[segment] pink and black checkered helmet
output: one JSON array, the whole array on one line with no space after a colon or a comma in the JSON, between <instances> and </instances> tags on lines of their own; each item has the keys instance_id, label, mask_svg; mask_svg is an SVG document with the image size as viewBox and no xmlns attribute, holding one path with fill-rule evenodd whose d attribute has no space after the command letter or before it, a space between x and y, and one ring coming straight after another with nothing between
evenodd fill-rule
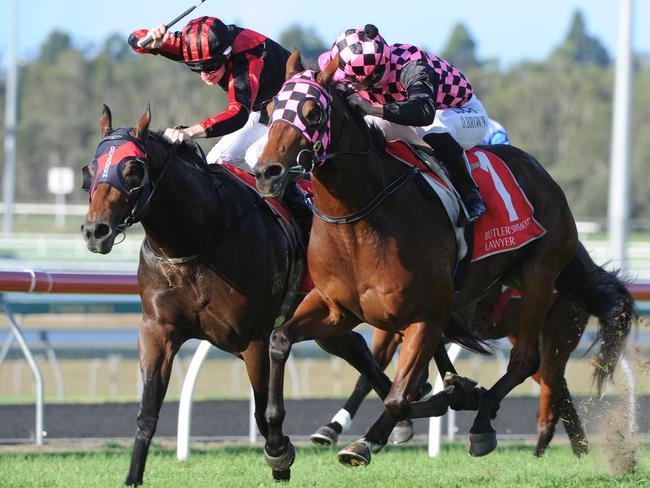
<instances>
[{"instance_id":1,"label":"pink and black checkered helmet","mask_svg":"<svg viewBox=\"0 0 650 488\"><path fill-rule=\"evenodd\" d=\"M368 86L374 85L381 81L389 68L390 62L390 47L379 33L377 27L368 23L363 29L349 29L338 36L332 50L338 52L340 59L340 69L344 72L346 79L353 82L362 83Z\"/></svg>"}]
</instances>

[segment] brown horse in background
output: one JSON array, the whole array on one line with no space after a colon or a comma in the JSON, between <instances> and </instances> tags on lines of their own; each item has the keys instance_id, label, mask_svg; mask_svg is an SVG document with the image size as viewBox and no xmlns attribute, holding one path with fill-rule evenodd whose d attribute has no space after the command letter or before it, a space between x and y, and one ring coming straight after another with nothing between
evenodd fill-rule
<instances>
[{"instance_id":1,"label":"brown horse in background","mask_svg":"<svg viewBox=\"0 0 650 488\"><path fill-rule=\"evenodd\" d=\"M540 368L532 377L540 386L539 407L537 414L537 425L538 439L533 453L538 457L543 454L553 438L557 423L561 420L569 438L573 453L578 456L588 451L588 444L583 425L573 402L565 377L566 366L571 354L577 348L590 316L583 307L570 301L564 296L558 295L548 313L540 336L541 350ZM466 306L453 315L452 320L468 324L469 330L478 337L485 340L506 337L514 344L516 340L520 301L510 297L512 290L502 291L495 286L481 301ZM621 352L621 342L616 336L618 326L611 321L600 320L601 349L595 360L594 377L599 390L606 375L611 378ZM371 349L380 366L385 369L394 357L402 337L376 328L373 333ZM349 418L345 430L349 429L351 422L363 401L371 389L369 382L361 375L343 407L343 418ZM336 415L329 423L319 428L310 438L315 445L331 446L336 444L339 436L345 429ZM391 442L402 446L413 437L413 424L411 420L399 421L391 435ZM631 311L633 306L622 287L621 302L627 302ZM612 272L611 277L614 284L619 280Z\"/></svg>"},{"instance_id":2,"label":"brown horse in background","mask_svg":"<svg viewBox=\"0 0 650 488\"><path fill-rule=\"evenodd\" d=\"M370 463L371 453L380 451L398 420L443 415L448 409L472 406L466 401L457 402L456 392L444 391L425 401L413 401L431 358L440 349L442 336L454 310L483 296L491 287L515 283L522 293L518 327L518 340L512 351L507 373L480 398L477 416L470 432L470 454L485 455L496 447L496 434L490 423L505 395L540 368L539 339L548 309L552 306L554 289L584 305L588 312L604 318L620 313L619 296L578 242L575 224L563 192L535 159L517 147L495 146L491 151L505 162L535 210L535 218L547 231L545 235L516 251L494 255L471 264L462 288L455 296L452 279L457 257L457 239L442 204L418 183L417 172L407 168L382 150L383 140L348 105L331 82L338 65L337 58L321 73L301 73L312 80L290 79L303 71L298 51L288 60L286 90L305 82L319 89L318 97L300 96L305 89L293 91L302 120L330 139L326 155L320 155L323 139L311 143L294 125L281 121L271 124L268 141L255 169L259 190L267 196L280 197L295 167L312 172L315 218L307 258L314 286L291 319L271 335L271 379L266 419L269 428L266 445L267 462L276 470L287 470L295 458L293 447L281 430L285 412L282 392L285 364L293 343L309 339L328 340L343 336L363 321L404 338L393 384L389 387L377 377L367 378L384 401L385 411L363 438L339 452L339 461L350 466Z\"/></svg>"},{"instance_id":3,"label":"brown horse in background","mask_svg":"<svg viewBox=\"0 0 650 488\"><path fill-rule=\"evenodd\" d=\"M293 255L291 240L263 199L226 170L218 165L209 168L189 144L170 145L160 134L148 131L151 115L148 108L134 129L113 129L110 110L105 106L100 121L102 138L95 159L106 162L100 175L96 162L85 168L86 186L91 192L91 201L81 232L90 251L105 254L111 251L116 236L135 221L141 220L146 236L141 247L138 275L143 314L138 343L141 370L144 384L131 463L126 481L128 485L141 485L148 450L169 381L173 358L183 343L192 338L205 340L243 360L254 392L257 424L262 435L266 435L267 427L263 416L267 403L269 376L269 337L277 317L284 313L282 309L291 299L287 291L293 284L291 275ZM353 353L373 357L362 339Z\"/></svg>"}]
</instances>

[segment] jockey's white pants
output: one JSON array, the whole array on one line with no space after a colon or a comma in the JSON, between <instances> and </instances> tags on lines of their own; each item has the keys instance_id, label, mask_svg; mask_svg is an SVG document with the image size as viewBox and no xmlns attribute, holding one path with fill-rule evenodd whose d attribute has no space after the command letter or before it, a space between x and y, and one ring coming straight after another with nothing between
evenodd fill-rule
<instances>
[{"instance_id":1,"label":"jockey's white pants","mask_svg":"<svg viewBox=\"0 0 650 488\"><path fill-rule=\"evenodd\" d=\"M247 152L262 136L266 141L267 127L259 122L260 112L251 112L245 125L241 128L229 134L223 136L219 141L207 154L206 159L209 164L220 163L229 163L246 171L250 172L257 161L256 157L248 161Z\"/></svg>"},{"instance_id":2,"label":"jockey's white pants","mask_svg":"<svg viewBox=\"0 0 650 488\"><path fill-rule=\"evenodd\" d=\"M489 118L482 104L475 94L471 100L459 108L449 108L437 110L432 124L424 127L415 127L402 125L374 116L364 116L367 123L379 129L387 140L402 140L417 145L426 145L422 138L428 133L448 133L466 150L478 144L482 143L489 129Z\"/></svg>"},{"instance_id":3,"label":"jockey's white pants","mask_svg":"<svg viewBox=\"0 0 650 488\"><path fill-rule=\"evenodd\" d=\"M416 145L426 145L422 138L429 133L448 133L466 150L483 142L489 130L489 118L480 100L475 94L471 100L460 108L450 108L437 110L434 121L431 125L423 127L412 127L399 124L374 116L365 116L367 123L379 129L387 140L403 140ZM268 131L266 126L259 123L260 112L252 112L245 126L230 134L223 136L207 155L207 163L227 162L247 171L253 170L266 144L268 137Z\"/></svg>"}]
</instances>

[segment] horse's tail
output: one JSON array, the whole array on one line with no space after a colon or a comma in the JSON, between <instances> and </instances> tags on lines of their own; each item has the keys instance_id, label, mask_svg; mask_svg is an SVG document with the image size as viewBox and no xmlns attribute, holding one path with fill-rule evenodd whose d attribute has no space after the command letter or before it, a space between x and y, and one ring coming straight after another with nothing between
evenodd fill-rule
<instances>
[{"instance_id":1,"label":"horse's tail","mask_svg":"<svg viewBox=\"0 0 650 488\"><path fill-rule=\"evenodd\" d=\"M609 272L595 264L582 244L578 242L578 249L576 255L560 274L556 284L558 291L572 301L583 306L588 313L595 316L599 319L599 332L594 344L600 341L600 349L595 361L594 380L600 395L605 377L612 379L615 368L626 344L626 339L630 332L633 321L637 318L634 301L624 282L618 276L619 270Z\"/></svg>"},{"instance_id":2,"label":"horse's tail","mask_svg":"<svg viewBox=\"0 0 650 488\"><path fill-rule=\"evenodd\" d=\"M444 331L444 338L446 342L454 342L466 349L479 354L488 355L492 353L485 347L488 347L485 342L475 335L469 330L453 315L448 325Z\"/></svg>"}]
</instances>

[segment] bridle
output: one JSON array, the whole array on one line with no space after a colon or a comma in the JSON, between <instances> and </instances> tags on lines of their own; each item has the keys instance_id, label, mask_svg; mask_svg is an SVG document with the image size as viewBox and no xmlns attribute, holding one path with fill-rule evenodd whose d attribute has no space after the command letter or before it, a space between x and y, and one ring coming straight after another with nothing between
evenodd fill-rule
<instances>
[{"instance_id":1,"label":"bridle","mask_svg":"<svg viewBox=\"0 0 650 488\"><path fill-rule=\"evenodd\" d=\"M277 122L287 123L293 127L310 143L310 147L299 151L294 164L287 171L287 179L297 179L321 167L326 161L343 156L362 156L370 154L375 148L371 137L368 131L363 131L366 138L366 149L359 151L343 151L331 152L327 151L331 137L331 117L333 97L329 90L316 81L314 71L307 70L287 80L276 98L270 126ZM313 209L314 214L323 221L334 224L348 224L356 222L366 217L373 211L388 197L423 170L414 167L402 174L386 186L384 179L383 166L379 165L383 189L361 210L342 216L333 216L323 213L314 204ZM307 123L301 109L308 100L316 104L322 115L316 123ZM293 100L295 108L287 109L288 103L282 103L284 100ZM304 153L310 157L306 166L301 162ZM340 128L336 140L343 134L344 124L340 124ZM350 119L349 111L345 110L344 116L346 120ZM298 99L294 93L305 95Z\"/></svg>"},{"instance_id":2,"label":"bridle","mask_svg":"<svg viewBox=\"0 0 650 488\"><path fill-rule=\"evenodd\" d=\"M177 145L173 145L168 154L159 176L155 182L151 179L148 161L146 144L132 136L130 128L121 128L113 131L99 142L94 160L82 169L83 177L82 190L89 192L89 202L91 202L96 188L101 184L107 184L115 188L126 197L131 206L130 212L121 223L117 225L117 232L124 234L129 227L145 218L150 206L152 198L165 174L176 156ZM137 162L143 170L143 176L140 185L130 189L124 180L123 171L124 165L131 161ZM95 170L91 173L89 166Z\"/></svg>"}]
</instances>

